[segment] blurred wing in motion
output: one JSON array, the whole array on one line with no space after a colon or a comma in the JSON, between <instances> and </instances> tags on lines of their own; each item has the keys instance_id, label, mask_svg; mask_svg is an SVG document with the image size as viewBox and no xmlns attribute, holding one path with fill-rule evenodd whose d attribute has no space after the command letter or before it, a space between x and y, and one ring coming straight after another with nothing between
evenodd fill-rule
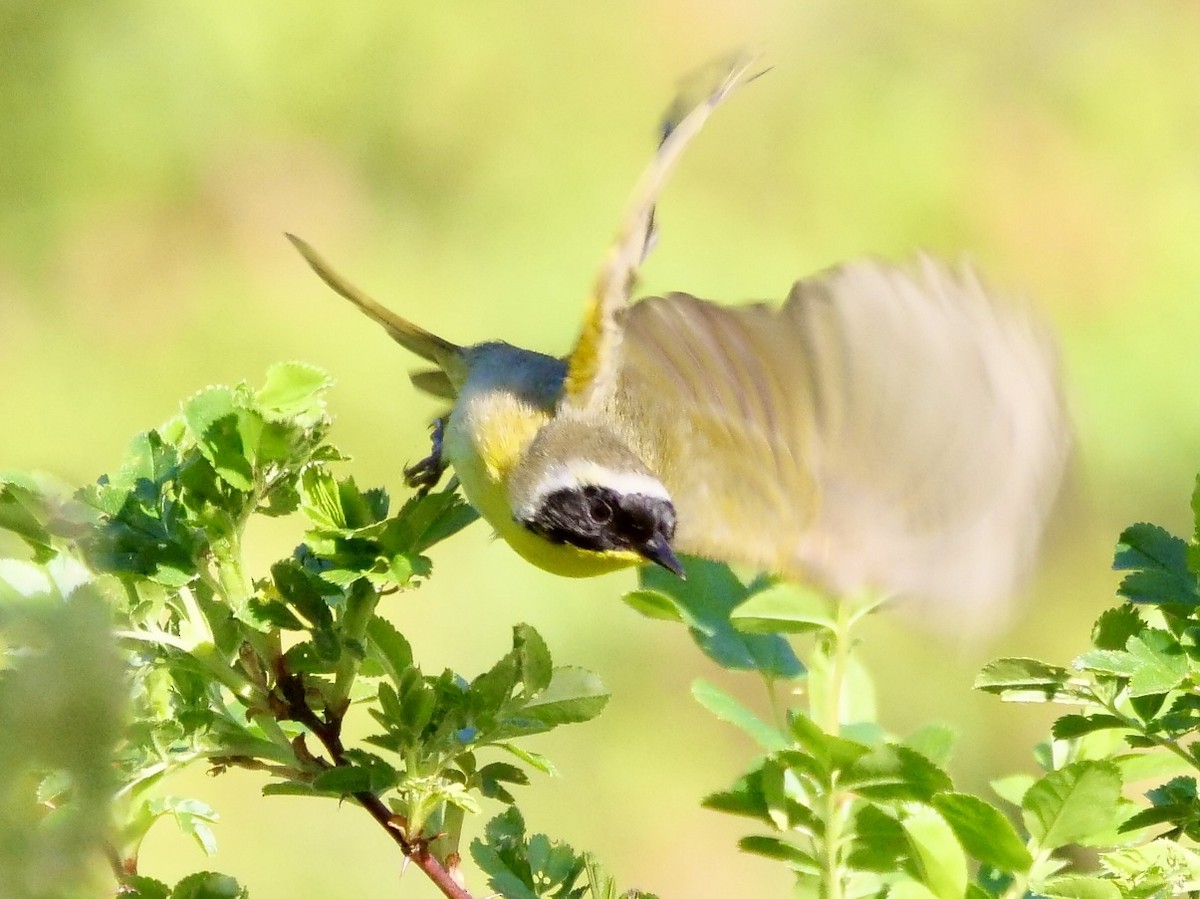
<instances>
[{"instance_id":1,"label":"blurred wing in motion","mask_svg":"<svg viewBox=\"0 0 1200 899\"><path fill-rule=\"evenodd\" d=\"M1052 341L1024 310L993 299L968 266L955 274L924 256L912 272L875 261L857 261L797 282L784 306L722 307L678 293L633 305L627 319L620 378L612 412L626 419L647 462L664 479L679 512L675 546L680 551L814 580L841 595L867 588L937 600L983 604L1003 598L1028 566L1059 485L1070 442Z\"/></svg>"},{"instance_id":2,"label":"blurred wing in motion","mask_svg":"<svg viewBox=\"0 0 1200 899\"><path fill-rule=\"evenodd\" d=\"M654 237L654 208L664 184L682 154L715 109L736 88L763 73L749 74L757 57L738 56L707 69L694 78L674 102L662 124L660 145L633 191L618 232L598 275L580 337L569 357L564 402L578 410L602 403L615 385L617 360L621 339L620 315L628 305L637 271L652 245Z\"/></svg>"}]
</instances>

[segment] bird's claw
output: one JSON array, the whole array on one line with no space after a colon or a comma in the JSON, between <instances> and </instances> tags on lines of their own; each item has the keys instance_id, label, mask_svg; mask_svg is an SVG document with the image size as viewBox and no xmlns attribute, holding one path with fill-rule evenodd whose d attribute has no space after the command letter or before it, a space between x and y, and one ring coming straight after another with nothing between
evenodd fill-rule
<instances>
[{"instance_id":1,"label":"bird's claw","mask_svg":"<svg viewBox=\"0 0 1200 899\"><path fill-rule=\"evenodd\" d=\"M443 458L442 447L445 422L444 418L438 418L432 423L431 450L429 455L403 470L406 485L417 490L419 496L426 495L440 480L449 465Z\"/></svg>"}]
</instances>

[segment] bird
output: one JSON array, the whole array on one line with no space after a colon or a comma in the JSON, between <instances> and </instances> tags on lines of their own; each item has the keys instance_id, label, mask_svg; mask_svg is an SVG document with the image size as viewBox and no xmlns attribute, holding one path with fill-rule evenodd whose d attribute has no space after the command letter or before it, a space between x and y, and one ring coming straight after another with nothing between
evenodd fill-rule
<instances>
[{"instance_id":1,"label":"bird","mask_svg":"<svg viewBox=\"0 0 1200 899\"><path fill-rule=\"evenodd\" d=\"M405 470L409 485L429 491L451 467L468 502L518 554L545 571L581 578L650 562L684 578L689 555L808 583L837 596L862 591L956 602L989 602L1012 591L1031 565L1069 455L1070 440L1054 336L1027 305L992 291L968 262L950 266L926 254L900 265L872 258L849 261L796 280L782 304L723 305L679 291L633 300L640 269L657 239L656 203L667 176L713 112L738 88L762 74L743 56L681 93L665 118L656 150L638 182L596 278L574 348L563 358L494 340L464 346L436 336L388 309L341 277L305 240L287 235L318 276L377 323L401 346L436 366L412 374L414 386L453 404L435 426L431 456Z\"/></svg>"}]
</instances>

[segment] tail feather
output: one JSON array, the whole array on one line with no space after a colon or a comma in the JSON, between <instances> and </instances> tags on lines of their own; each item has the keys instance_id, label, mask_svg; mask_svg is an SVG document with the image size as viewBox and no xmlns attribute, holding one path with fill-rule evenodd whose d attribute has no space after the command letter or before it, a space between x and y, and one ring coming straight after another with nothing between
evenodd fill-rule
<instances>
[{"instance_id":1,"label":"tail feather","mask_svg":"<svg viewBox=\"0 0 1200 899\"><path fill-rule=\"evenodd\" d=\"M427 331L388 309L348 282L340 275L304 240L287 232L286 237L293 244L316 274L334 291L352 303L383 328L397 343L421 357L437 365L445 374L450 384L458 386L465 376L465 364L463 360L463 348Z\"/></svg>"}]
</instances>

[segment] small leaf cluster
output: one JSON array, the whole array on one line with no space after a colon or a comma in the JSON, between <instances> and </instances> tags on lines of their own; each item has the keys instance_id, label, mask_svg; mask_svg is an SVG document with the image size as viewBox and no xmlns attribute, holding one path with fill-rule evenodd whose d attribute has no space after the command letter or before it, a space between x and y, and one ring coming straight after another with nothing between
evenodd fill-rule
<instances>
[{"instance_id":1,"label":"small leaf cluster","mask_svg":"<svg viewBox=\"0 0 1200 899\"><path fill-rule=\"evenodd\" d=\"M146 897L241 896L244 888L222 874L198 874L171 888L139 872L139 848L153 824L170 817L207 853L214 852L217 812L198 799L172 794L171 775L194 763L218 773L233 766L262 771L270 777L264 792L353 799L369 811L404 852L451 884L463 822L486 798L512 805L512 787L528 783L527 768L551 772L551 762L521 744L526 737L597 716L608 696L598 677L579 668L555 666L543 639L529 625L514 626L511 651L473 679L449 670L427 675L393 617L426 611L406 595L431 574L427 550L477 518L453 489L412 497L394 513L386 490L362 488L333 470L346 457L328 443L327 374L293 362L272 368L263 387L209 387L186 401L176 418L135 438L118 470L74 492L40 475L0 476L0 529L25 544L25 558L0 563L0 628L6 660L0 672L0 727L23 738L0 742L35 768L41 784L20 829L33 833L75 834L69 844L49 842L71 860L100 844L123 890ZM247 529L258 516L286 517L302 526L305 540L258 577L246 569ZM89 708L68 704L52 711L28 699L62 683L64 695L81 687L69 674L90 676ZM61 861L53 871L26 870L24 887L1 890L14 898L48 893L37 885L65 869ZM91 625L72 643L72 628L52 628L91 609ZM78 810L89 827L63 830L64 810ZM50 726L83 739L37 742ZM363 738L349 743L344 735L352 718ZM480 758L483 750L502 750L509 760Z\"/></svg>"},{"instance_id":2,"label":"small leaf cluster","mask_svg":"<svg viewBox=\"0 0 1200 899\"><path fill-rule=\"evenodd\" d=\"M755 820L767 831L744 837L738 845L745 851L779 861L795 872L799 895L847 896L900 895L958 897L983 890L972 881L972 865L1010 874L1027 869L1033 861L1019 833L1000 811L974 796L955 791L945 767L953 736L945 727L926 727L906 740L891 739L874 721L871 689L860 666L851 661L852 627L876 605L833 600L815 591L759 578L744 586L725 568L689 559L687 584L672 584L647 571L643 588L628 599L637 609L687 623L700 646L723 667L755 669L771 684L802 677L810 695L807 708L774 709L776 724L769 723L716 686L699 680L692 689L697 700L717 717L740 728L756 741L762 753L753 766L729 789L710 794L702 803L710 809ZM794 662L788 637L812 639L807 669Z\"/></svg>"},{"instance_id":3,"label":"small leaf cluster","mask_svg":"<svg viewBox=\"0 0 1200 899\"><path fill-rule=\"evenodd\" d=\"M1200 764L1200 541L1200 479L1191 502L1197 524L1190 542L1148 523L1134 524L1120 535L1113 568L1126 573L1117 591L1125 602L1102 613L1091 632L1091 646L1066 667L1016 657L991 663L979 676L976 687L1014 702L1051 702L1071 707L1052 727L1053 741L1039 753L1046 772L1040 779L1014 778L1002 783L1005 795L1020 806L1034 849L1045 861L1031 882L1046 895L1059 895L1132 896L1173 895L1200 889L1200 805L1196 779ZM1065 859L1049 858L1051 851L1074 844L1101 848L1099 873L1070 870ZM1125 797L1131 785L1139 784L1147 803L1133 803ZM1165 781L1147 790L1145 780L1166 777Z\"/></svg>"},{"instance_id":4,"label":"small leaf cluster","mask_svg":"<svg viewBox=\"0 0 1200 899\"><path fill-rule=\"evenodd\" d=\"M542 834L527 836L524 821L518 809L513 806L487 824L484 839L476 839L471 846L472 857L487 876L489 885L499 895L511 899L580 899L588 896L601 899L657 899L653 894L634 890L619 895L614 880L606 874L591 854L581 853Z\"/></svg>"}]
</instances>

